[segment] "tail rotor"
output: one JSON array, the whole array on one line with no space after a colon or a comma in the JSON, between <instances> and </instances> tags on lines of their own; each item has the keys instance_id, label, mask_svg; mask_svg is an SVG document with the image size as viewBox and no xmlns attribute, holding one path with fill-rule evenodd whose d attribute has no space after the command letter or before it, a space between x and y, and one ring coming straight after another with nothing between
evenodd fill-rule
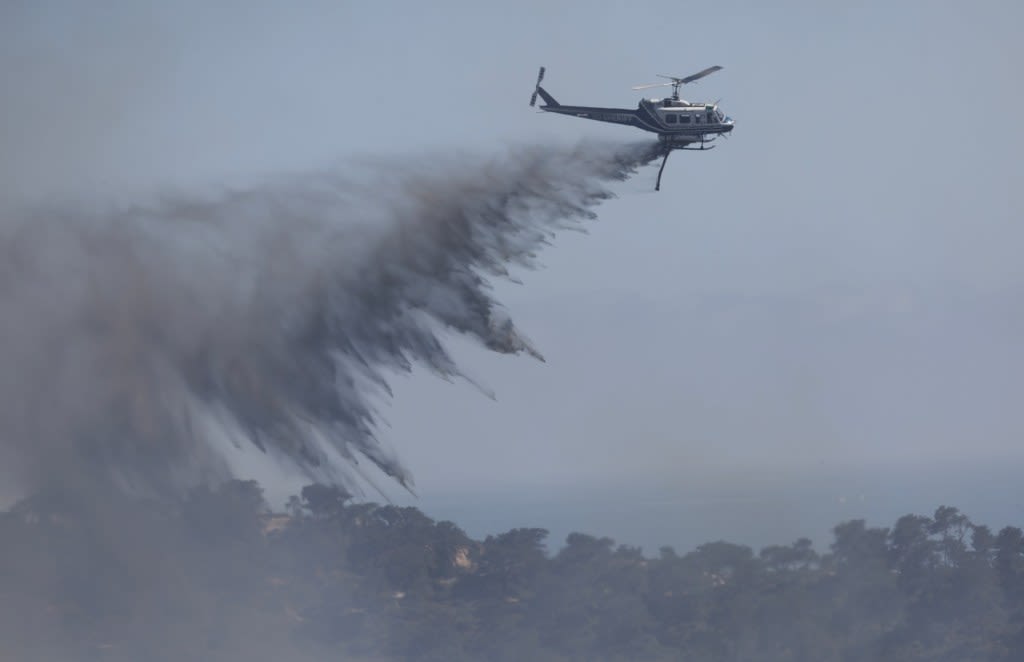
<instances>
[{"instance_id":1,"label":"tail rotor","mask_svg":"<svg viewBox=\"0 0 1024 662\"><path fill-rule=\"evenodd\" d=\"M545 71L545 67L540 67L540 68L537 80L534 91L531 97L530 104L529 102L530 107L534 107L541 83L543 79Z\"/></svg>"}]
</instances>

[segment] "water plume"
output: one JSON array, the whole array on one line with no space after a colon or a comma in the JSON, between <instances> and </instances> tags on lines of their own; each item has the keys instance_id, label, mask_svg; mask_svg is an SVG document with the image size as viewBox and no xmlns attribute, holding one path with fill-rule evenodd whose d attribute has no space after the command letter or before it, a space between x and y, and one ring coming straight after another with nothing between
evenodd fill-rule
<instances>
[{"instance_id":1,"label":"water plume","mask_svg":"<svg viewBox=\"0 0 1024 662\"><path fill-rule=\"evenodd\" d=\"M464 376L443 344L441 332L453 331L475 339L494 352L541 356L494 299L489 282L508 275L508 266L531 268L538 250L559 230L577 227L594 216L594 207L611 196L609 183L624 179L658 156L650 145L586 143L572 147L543 146L512 149L498 158L456 157L410 160L400 164L382 161L298 176L211 197L170 196L155 203L113 210L54 209L6 219L0 228L0 354L7 368L0 377L0 459L27 490L56 482L102 480L147 493L173 492L228 475L224 444L251 444L313 478L353 485L362 457L407 487L410 473L375 437L378 395L389 395L387 376L422 364L444 379Z\"/></svg>"}]
</instances>

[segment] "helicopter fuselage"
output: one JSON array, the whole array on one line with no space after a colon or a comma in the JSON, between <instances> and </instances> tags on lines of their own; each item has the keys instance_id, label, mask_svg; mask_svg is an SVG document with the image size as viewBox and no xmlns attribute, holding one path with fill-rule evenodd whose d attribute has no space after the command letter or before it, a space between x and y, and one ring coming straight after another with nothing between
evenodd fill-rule
<instances>
[{"instance_id":1,"label":"helicopter fuselage","mask_svg":"<svg viewBox=\"0 0 1024 662\"><path fill-rule=\"evenodd\" d=\"M706 137L731 132L734 126L733 120L725 115L713 104L688 102L680 99L643 99L636 109L629 109L583 106L572 106L559 104L542 90L541 95L548 103L539 107L544 111L598 121L627 125L657 134L662 141L683 144L703 141Z\"/></svg>"}]
</instances>

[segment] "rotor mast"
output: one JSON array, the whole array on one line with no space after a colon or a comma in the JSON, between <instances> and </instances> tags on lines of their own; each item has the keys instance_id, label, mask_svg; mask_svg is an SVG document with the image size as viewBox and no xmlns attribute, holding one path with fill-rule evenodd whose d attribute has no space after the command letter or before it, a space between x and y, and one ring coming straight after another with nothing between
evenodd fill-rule
<instances>
[{"instance_id":1,"label":"rotor mast","mask_svg":"<svg viewBox=\"0 0 1024 662\"><path fill-rule=\"evenodd\" d=\"M672 85L672 99L677 101L680 100L680 88L684 83L679 79L673 79Z\"/></svg>"}]
</instances>

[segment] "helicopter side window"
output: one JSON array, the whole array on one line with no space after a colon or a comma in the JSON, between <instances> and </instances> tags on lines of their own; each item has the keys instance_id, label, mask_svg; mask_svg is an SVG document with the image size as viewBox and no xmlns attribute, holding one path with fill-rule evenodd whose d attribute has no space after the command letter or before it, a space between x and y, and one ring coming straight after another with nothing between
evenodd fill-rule
<instances>
[{"instance_id":1,"label":"helicopter side window","mask_svg":"<svg viewBox=\"0 0 1024 662\"><path fill-rule=\"evenodd\" d=\"M715 122L712 112L707 112L706 122L710 124Z\"/></svg>"},{"instance_id":2,"label":"helicopter side window","mask_svg":"<svg viewBox=\"0 0 1024 662\"><path fill-rule=\"evenodd\" d=\"M699 124L701 119L700 116L701 115L695 115L694 118L694 122Z\"/></svg>"},{"instance_id":3,"label":"helicopter side window","mask_svg":"<svg viewBox=\"0 0 1024 662\"><path fill-rule=\"evenodd\" d=\"M668 114L665 119L667 123L677 123L677 116L674 114Z\"/></svg>"},{"instance_id":4,"label":"helicopter side window","mask_svg":"<svg viewBox=\"0 0 1024 662\"><path fill-rule=\"evenodd\" d=\"M691 123L691 117L688 115L684 115L680 117L680 123L687 124Z\"/></svg>"}]
</instances>

